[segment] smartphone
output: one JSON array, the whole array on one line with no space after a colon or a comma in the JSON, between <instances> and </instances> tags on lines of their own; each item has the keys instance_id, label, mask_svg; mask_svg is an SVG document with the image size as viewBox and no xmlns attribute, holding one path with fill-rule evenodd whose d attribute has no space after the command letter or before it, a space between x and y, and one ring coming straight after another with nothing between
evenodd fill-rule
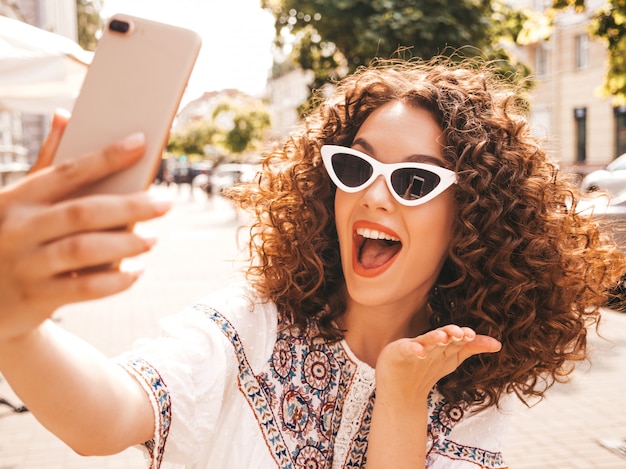
<instances>
[{"instance_id":1,"label":"smartphone","mask_svg":"<svg viewBox=\"0 0 626 469\"><path fill-rule=\"evenodd\" d=\"M146 139L146 151L141 161L125 170L103 179L80 191L75 196L96 193L126 193L147 189L155 177L171 127L201 46L199 34L187 29L123 14L115 14L108 20L97 46L54 159L55 162L62 162L102 148L135 132L144 132Z\"/></svg>"}]
</instances>

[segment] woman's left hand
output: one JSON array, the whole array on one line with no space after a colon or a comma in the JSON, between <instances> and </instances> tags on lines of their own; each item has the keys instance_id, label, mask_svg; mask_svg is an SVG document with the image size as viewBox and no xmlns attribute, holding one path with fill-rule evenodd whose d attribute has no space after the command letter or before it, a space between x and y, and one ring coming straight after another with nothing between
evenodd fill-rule
<instances>
[{"instance_id":1,"label":"woman's left hand","mask_svg":"<svg viewBox=\"0 0 626 469\"><path fill-rule=\"evenodd\" d=\"M413 338L401 339L388 344L379 355L376 366L376 397L373 411L367 451L367 469L375 469L393 467L397 469L412 468L424 468L426 463L428 415L428 395L435 384L443 377L454 371L465 360L474 354L496 352L501 348L500 342L491 337L476 334L471 328L448 325Z\"/></svg>"},{"instance_id":2,"label":"woman's left hand","mask_svg":"<svg viewBox=\"0 0 626 469\"><path fill-rule=\"evenodd\" d=\"M400 339L389 344L384 348L379 356L376 367L376 376L377 396L388 394L390 398L399 400L424 399L433 387L440 379L454 371L462 362L471 356L481 353L491 353L499 351L501 347L500 342L490 336L478 335L470 328L453 325L447 325L414 338Z\"/></svg>"}]
</instances>

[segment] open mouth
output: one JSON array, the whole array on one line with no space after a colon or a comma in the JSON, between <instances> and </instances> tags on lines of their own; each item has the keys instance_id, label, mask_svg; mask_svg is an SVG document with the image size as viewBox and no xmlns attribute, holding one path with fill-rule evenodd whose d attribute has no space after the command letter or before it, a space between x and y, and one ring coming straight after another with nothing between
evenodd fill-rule
<instances>
[{"instance_id":1,"label":"open mouth","mask_svg":"<svg viewBox=\"0 0 626 469\"><path fill-rule=\"evenodd\" d=\"M402 247L400 239L385 232L369 228L359 227L355 230L354 239L354 255L355 253L354 265L355 271L361 275L368 276L374 276L379 274L388 268Z\"/></svg>"}]
</instances>

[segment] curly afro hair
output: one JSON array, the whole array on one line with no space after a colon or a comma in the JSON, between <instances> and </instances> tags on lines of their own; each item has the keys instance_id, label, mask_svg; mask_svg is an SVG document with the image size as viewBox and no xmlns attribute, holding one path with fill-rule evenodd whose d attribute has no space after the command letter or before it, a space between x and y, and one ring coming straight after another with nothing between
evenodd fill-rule
<instances>
[{"instance_id":1,"label":"curly afro hair","mask_svg":"<svg viewBox=\"0 0 626 469\"><path fill-rule=\"evenodd\" d=\"M448 257L429 299L432 327L454 323L497 338L504 345L499 353L473 356L437 384L440 391L452 404L467 403L482 406L497 404L503 393L516 393L521 399L540 397L556 381L566 380L574 362L586 358L586 332L599 318L600 306L607 302L609 292L624 272L624 257L609 237L600 231L597 220L577 209L581 195L576 185L558 172L529 130L526 105L520 91L484 64L393 60L373 63L338 83L331 98L322 99L297 132L280 148L268 154L257 182L233 188L228 194L241 208L253 213L253 222L250 229L248 277L261 296L276 303L282 323L304 328L314 319L322 337L338 341L343 335L335 323L345 313L346 294L334 221L334 188L321 162L319 148L325 144L350 146L360 126L376 108L396 100L431 112L444 133L444 155L459 181L453 188L458 211Z\"/></svg>"}]
</instances>

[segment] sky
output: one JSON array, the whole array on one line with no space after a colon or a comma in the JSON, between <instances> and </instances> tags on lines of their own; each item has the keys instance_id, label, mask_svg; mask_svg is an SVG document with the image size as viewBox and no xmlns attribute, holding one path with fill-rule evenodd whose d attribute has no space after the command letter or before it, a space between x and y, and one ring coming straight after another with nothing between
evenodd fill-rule
<instances>
[{"instance_id":1,"label":"sky","mask_svg":"<svg viewBox=\"0 0 626 469\"><path fill-rule=\"evenodd\" d=\"M260 0L103 0L102 15L106 18L116 13L124 13L188 28L194 30L202 36L203 44L183 100L185 102L199 97L206 91L217 91L228 88L235 88L252 95L258 95L262 92L272 64L271 45L274 35L273 16L260 8Z\"/></svg>"}]
</instances>

